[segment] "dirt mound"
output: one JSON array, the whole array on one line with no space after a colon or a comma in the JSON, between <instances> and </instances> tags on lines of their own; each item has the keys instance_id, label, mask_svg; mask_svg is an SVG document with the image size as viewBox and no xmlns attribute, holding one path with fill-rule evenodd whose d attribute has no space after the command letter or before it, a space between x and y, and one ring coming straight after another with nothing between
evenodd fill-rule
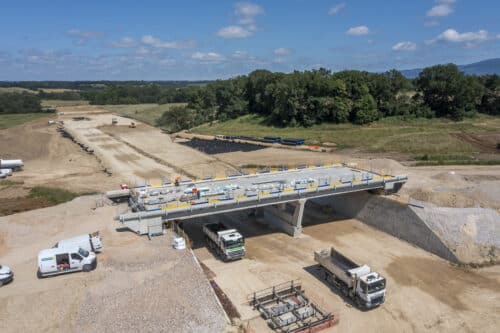
<instances>
[{"instance_id":1,"label":"dirt mound","mask_svg":"<svg viewBox=\"0 0 500 333\"><path fill-rule=\"evenodd\" d=\"M391 159L383 158L378 158L374 159L361 159L357 161L358 167L366 170L370 170L381 174L392 175L401 175L405 173L405 167L397 161Z\"/></svg>"},{"instance_id":2,"label":"dirt mound","mask_svg":"<svg viewBox=\"0 0 500 333\"><path fill-rule=\"evenodd\" d=\"M46 120L15 127L0 131L0 149L1 157L5 159L23 159L25 162L46 156L49 152L51 139L51 135L44 130L48 127Z\"/></svg>"},{"instance_id":3,"label":"dirt mound","mask_svg":"<svg viewBox=\"0 0 500 333\"><path fill-rule=\"evenodd\" d=\"M441 182L445 185L451 187L455 187L466 186L467 182L467 180L465 177L454 171L451 171L447 172L439 173L430 177Z\"/></svg>"}]
</instances>

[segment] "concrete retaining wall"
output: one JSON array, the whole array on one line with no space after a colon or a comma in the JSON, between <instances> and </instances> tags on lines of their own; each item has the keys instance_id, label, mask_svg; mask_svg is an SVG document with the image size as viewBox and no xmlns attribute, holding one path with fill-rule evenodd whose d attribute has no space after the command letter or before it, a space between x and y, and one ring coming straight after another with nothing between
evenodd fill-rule
<instances>
[{"instance_id":1,"label":"concrete retaining wall","mask_svg":"<svg viewBox=\"0 0 500 333\"><path fill-rule=\"evenodd\" d=\"M450 250L443 240L429 227L428 224L417 215L414 210L423 208L414 207L396 202L383 197L370 194L366 192L358 192L345 195L341 195L318 199L313 200L318 204L330 206L335 213L350 218L354 218L385 232L415 245L425 250L452 262L460 262L454 252Z\"/></svg>"}]
</instances>

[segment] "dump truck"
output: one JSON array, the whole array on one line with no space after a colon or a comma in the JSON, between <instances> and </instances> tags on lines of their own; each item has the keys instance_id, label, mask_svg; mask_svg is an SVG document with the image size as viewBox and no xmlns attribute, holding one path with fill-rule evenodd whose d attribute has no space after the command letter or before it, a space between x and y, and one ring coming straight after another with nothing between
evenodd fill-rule
<instances>
[{"instance_id":1,"label":"dump truck","mask_svg":"<svg viewBox=\"0 0 500 333\"><path fill-rule=\"evenodd\" d=\"M98 231L91 234L86 234L74 237L67 239L61 240L57 243L53 246L59 248L79 247L87 251L92 252L102 252L102 240L100 236Z\"/></svg>"},{"instance_id":2,"label":"dump truck","mask_svg":"<svg viewBox=\"0 0 500 333\"><path fill-rule=\"evenodd\" d=\"M323 271L325 280L337 288L347 297L351 298L359 308L369 309L380 305L385 302L386 282L385 278L376 272L371 271L370 267L366 265L358 265L337 251L333 247L329 250L323 250L318 252L314 252L314 259L321 267Z\"/></svg>"},{"instance_id":3,"label":"dump truck","mask_svg":"<svg viewBox=\"0 0 500 333\"><path fill-rule=\"evenodd\" d=\"M203 225L203 232L209 248L225 261L236 260L244 257L245 253L244 238L236 229L230 229L220 222L215 223L211 223Z\"/></svg>"},{"instance_id":4,"label":"dump truck","mask_svg":"<svg viewBox=\"0 0 500 333\"><path fill-rule=\"evenodd\" d=\"M37 275L39 279L47 276L56 275L79 271L89 272L97 267L97 259L95 253L87 251L78 247L72 248L58 248L46 249L39 252L38 257L38 268Z\"/></svg>"}]
</instances>

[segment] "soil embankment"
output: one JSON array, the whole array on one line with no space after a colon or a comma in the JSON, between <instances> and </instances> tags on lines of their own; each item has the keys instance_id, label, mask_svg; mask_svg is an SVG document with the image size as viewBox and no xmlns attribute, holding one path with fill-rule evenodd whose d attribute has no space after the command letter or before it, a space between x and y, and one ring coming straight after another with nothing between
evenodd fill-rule
<instances>
[{"instance_id":1,"label":"soil embankment","mask_svg":"<svg viewBox=\"0 0 500 333\"><path fill-rule=\"evenodd\" d=\"M350 218L354 218L441 257L455 263L478 265L496 263L500 258L500 216L495 210L482 208L445 208L417 201L407 204L364 192L360 192L326 199L315 200L315 202L331 207L334 213Z\"/></svg>"}]
</instances>

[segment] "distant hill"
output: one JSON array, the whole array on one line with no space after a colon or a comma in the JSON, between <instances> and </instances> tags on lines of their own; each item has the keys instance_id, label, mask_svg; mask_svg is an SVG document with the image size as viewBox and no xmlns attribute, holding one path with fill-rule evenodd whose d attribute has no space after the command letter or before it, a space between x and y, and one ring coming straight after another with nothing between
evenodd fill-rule
<instances>
[{"instance_id":1,"label":"distant hill","mask_svg":"<svg viewBox=\"0 0 500 333\"><path fill-rule=\"evenodd\" d=\"M474 63L465 65L458 65L459 69L467 74L475 75L496 74L500 75L500 58L495 58L493 59L489 59ZM420 68L418 69L401 70L401 73L408 78L416 78L423 69Z\"/></svg>"}]
</instances>

